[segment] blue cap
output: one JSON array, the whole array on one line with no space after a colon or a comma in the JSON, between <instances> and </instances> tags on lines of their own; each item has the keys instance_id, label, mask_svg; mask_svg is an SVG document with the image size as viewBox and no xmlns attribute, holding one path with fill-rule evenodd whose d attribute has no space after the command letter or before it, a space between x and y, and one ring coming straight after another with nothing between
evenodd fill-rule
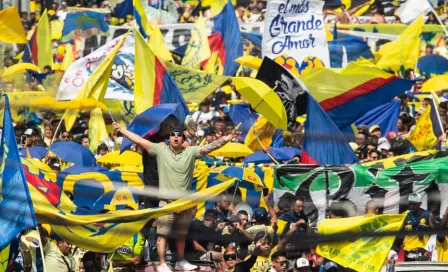
<instances>
[{"instance_id":1,"label":"blue cap","mask_svg":"<svg viewBox=\"0 0 448 272\"><path fill-rule=\"evenodd\" d=\"M261 221L267 219L268 213L266 209L261 207L259 207L255 209L253 213L253 218L258 221Z\"/></svg>"}]
</instances>

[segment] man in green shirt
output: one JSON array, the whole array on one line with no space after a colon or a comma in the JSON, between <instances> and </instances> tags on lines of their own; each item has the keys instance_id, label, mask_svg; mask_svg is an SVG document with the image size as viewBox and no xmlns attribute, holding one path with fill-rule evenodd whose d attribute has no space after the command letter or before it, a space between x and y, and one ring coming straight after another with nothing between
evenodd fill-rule
<instances>
[{"instance_id":1,"label":"man in green shirt","mask_svg":"<svg viewBox=\"0 0 448 272\"><path fill-rule=\"evenodd\" d=\"M122 245L113 253L109 253L108 260L112 257L111 262L114 272L131 272L136 271L136 266L140 263L142 256L145 243L145 240L142 234L139 232L127 241Z\"/></svg>"},{"instance_id":2,"label":"man in green shirt","mask_svg":"<svg viewBox=\"0 0 448 272\"><path fill-rule=\"evenodd\" d=\"M172 129L170 133L169 146L163 143L157 144L151 142L123 128L117 123L113 123L114 129L122 134L133 142L138 145L151 155L156 157L158 166L159 180L159 206L161 207L178 198L176 195L180 192L191 192L194 166L195 160L202 157L223 146L237 136L237 132L233 131L230 135L225 136L209 144L202 146L182 147L185 137L182 130L178 128ZM171 270L166 263L167 238L175 230L177 261L175 265L175 270L181 270L188 271L197 269L197 265L192 265L184 260L185 238L188 233L188 228L193 217L191 210L187 210L182 212L165 216L158 218L158 227L157 232L159 236L157 243L160 264L157 269L158 272L170 272Z\"/></svg>"}]
</instances>

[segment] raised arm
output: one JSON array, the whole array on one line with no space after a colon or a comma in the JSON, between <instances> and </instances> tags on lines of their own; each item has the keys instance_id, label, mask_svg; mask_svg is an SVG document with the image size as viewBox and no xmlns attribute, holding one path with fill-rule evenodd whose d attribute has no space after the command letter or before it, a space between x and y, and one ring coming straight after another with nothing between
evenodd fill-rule
<instances>
[{"instance_id":1,"label":"raised arm","mask_svg":"<svg viewBox=\"0 0 448 272\"><path fill-rule=\"evenodd\" d=\"M209 144L207 144L201 147L200 152L201 156L205 156L212 152L213 151L223 146L227 143L229 142L238 135L241 133L235 129L232 133L217 140Z\"/></svg>"},{"instance_id":2,"label":"raised arm","mask_svg":"<svg viewBox=\"0 0 448 272\"><path fill-rule=\"evenodd\" d=\"M153 143L147 140L136 134L131 132L126 129L121 127L119 123L114 122L112 125L115 131L119 132L125 136L134 143L140 146L149 153L150 152L151 152L152 145Z\"/></svg>"}]
</instances>

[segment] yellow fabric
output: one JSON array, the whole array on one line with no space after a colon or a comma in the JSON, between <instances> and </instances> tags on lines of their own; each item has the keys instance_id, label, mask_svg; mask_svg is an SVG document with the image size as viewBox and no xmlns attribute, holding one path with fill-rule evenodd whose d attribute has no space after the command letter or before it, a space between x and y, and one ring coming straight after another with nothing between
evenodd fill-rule
<instances>
[{"instance_id":1,"label":"yellow fabric","mask_svg":"<svg viewBox=\"0 0 448 272\"><path fill-rule=\"evenodd\" d=\"M139 256L143 254L144 244L145 246L145 240L143 235L139 232L129 239L122 245L113 253L109 253L107 259L111 259L114 261L121 261L132 260L135 256Z\"/></svg>"},{"instance_id":2,"label":"yellow fabric","mask_svg":"<svg viewBox=\"0 0 448 272\"><path fill-rule=\"evenodd\" d=\"M90 142L89 144L89 148L92 152L92 153L96 154L99 144L104 140L108 138L108 135L101 108L96 108L91 111L90 115L89 124L89 138Z\"/></svg>"},{"instance_id":3,"label":"yellow fabric","mask_svg":"<svg viewBox=\"0 0 448 272\"><path fill-rule=\"evenodd\" d=\"M128 150L120 154L120 151L116 151L110 152L103 156L97 159L98 164L99 163L120 164L126 164L141 165L142 163L142 155L136 152L130 151Z\"/></svg>"},{"instance_id":4,"label":"yellow fabric","mask_svg":"<svg viewBox=\"0 0 448 272\"><path fill-rule=\"evenodd\" d=\"M253 151L244 145L243 144L230 142L228 143L222 147L214 151L209 154L210 157L226 157L230 158L245 157L253 153Z\"/></svg>"},{"instance_id":5,"label":"yellow fabric","mask_svg":"<svg viewBox=\"0 0 448 272\"><path fill-rule=\"evenodd\" d=\"M221 75L222 77L224 69L224 68L219 57L219 51L214 51L211 55L210 59L207 61L203 70L208 73L212 74Z\"/></svg>"},{"instance_id":6,"label":"yellow fabric","mask_svg":"<svg viewBox=\"0 0 448 272\"><path fill-rule=\"evenodd\" d=\"M26 34L19 15L17 8L13 6L0 11L0 42L9 43L14 43L23 44L27 43Z\"/></svg>"},{"instance_id":7,"label":"yellow fabric","mask_svg":"<svg viewBox=\"0 0 448 272\"><path fill-rule=\"evenodd\" d=\"M417 150L421 151L433 148L434 144L437 142L437 138L433 130L433 125L430 114L431 112L431 105L427 105L427 106L423 114L418 118L417 122L413 131L410 135L408 139Z\"/></svg>"},{"instance_id":8,"label":"yellow fabric","mask_svg":"<svg viewBox=\"0 0 448 272\"><path fill-rule=\"evenodd\" d=\"M50 22L51 34L51 40L60 40L62 37L62 33L64 24L65 23L59 20L54 20Z\"/></svg>"},{"instance_id":9,"label":"yellow fabric","mask_svg":"<svg viewBox=\"0 0 448 272\"><path fill-rule=\"evenodd\" d=\"M204 61L211 57L211 53L206 30L205 21L201 14L196 22L192 32L192 36L188 43L185 53L185 55L182 61L182 66L184 66L193 69L197 67Z\"/></svg>"},{"instance_id":10,"label":"yellow fabric","mask_svg":"<svg viewBox=\"0 0 448 272\"><path fill-rule=\"evenodd\" d=\"M10 244L7 245L7 246L3 248L4 249L0 251L0 271L6 271L8 265L9 257L10 248Z\"/></svg>"},{"instance_id":11,"label":"yellow fabric","mask_svg":"<svg viewBox=\"0 0 448 272\"><path fill-rule=\"evenodd\" d=\"M270 146L272 142L272 137L276 131L275 127L265 118L261 115L252 126L247 134L245 141L245 146L249 147L252 151L258 151Z\"/></svg>"},{"instance_id":12,"label":"yellow fabric","mask_svg":"<svg viewBox=\"0 0 448 272\"><path fill-rule=\"evenodd\" d=\"M398 38L397 40L387 43L382 46L378 52L381 56L380 60L378 61L377 66L382 69L386 69L390 68L393 71L399 71L403 66L405 70L406 69L410 68L414 69L419 57L420 47L420 37L419 37L422 32L423 22L423 16L421 16L413 22Z\"/></svg>"},{"instance_id":13,"label":"yellow fabric","mask_svg":"<svg viewBox=\"0 0 448 272\"><path fill-rule=\"evenodd\" d=\"M69 67L74 61L74 56L72 48L73 47L69 44L68 43L65 47L65 53L63 61L61 64L61 66L60 70L65 71L69 68Z\"/></svg>"},{"instance_id":14,"label":"yellow fabric","mask_svg":"<svg viewBox=\"0 0 448 272\"><path fill-rule=\"evenodd\" d=\"M35 71L40 72L40 68L35 65L31 63L19 63L12 65L5 70L4 71L2 75L2 77L10 77L17 74L22 74L27 72L27 69Z\"/></svg>"},{"instance_id":15,"label":"yellow fabric","mask_svg":"<svg viewBox=\"0 0 448 272\"><path fill-rule=\"evenodd\" d=\"M189 102L200 103L209 95L227 81L231 77L225 76L215 75L211 73L208 73L193 69L191 69L178 65L169 62L165 62L166 68L169 72L175 81L179 88L185 100Z\"/></svg>"},{"instance_id":16,"label":"yellow fabric","mask_svg":"<svg viewBox=\"0 0 448 272\"><path fill-rule=\"evenodd\" d=\"M165 42L162 34L159 27L156 24L151 31L148 43L149 46L154 53L160 60L167 61L171 61L173 60L172 55Z\"/></svg>"},{"instance_id":17,"label":"yellow fabric","mask_svg":"<svg viewBox=\"0 0 448 272\"><path fill-rule=\"evenodd\" d=\"M368 271L379 272L394 242L394 237L380 237L373 239L365 239L361 238L354 241L340 241L336 243L319 244L317 248L317 253L323 257L333 261L345 267L353 269L357 271ZM339 219L325 219L318 227L318 234L327 235L348 232L369 232L396 231L400 230L408 213L396 215L392 214L373 216L361 216Z\"/></svg>"},{"instance_id":18,"label":"yellow fabric","mask_svg":"<svg viewBox=\"0 0 448 272\"><path fill-rule=\"evenodd\" d=\"M151 24L148 19L145 12L144 6L143 6L141 1L139 0L133 0L133 3L135 10L139 15L141 19L141 24L144 30L148 35L152 32L152 28Z\"/></svg>"},{"instance_id":19,"label":"yellow fabric","mask_svg":"<svg viewBox=\"0 0 448 272\"><path fill-rule=\"evenodd\" d=\"M448 75L444 74L446 75L439 75L431 78L423 84L421 92L429 92L432 90L437 92L438 91L448 89Z\"/></svg>"},{"instance_id":20,"label":"yellow fabric","mask_svg":"<svg viewBox=\"0 0 448 272\"><path fill-rule=\"evenodd\" d=\"M438 258L438 262L448 262L448 238L445 237L445 238L441 244L439 241L436 241L436 246Z\"/></svg>"},{"instance_id":21,"label":"yellow fabric","mask_svg":"<svg viewBox=\"0 0 448 272\"><path fill-rule=\"evenodd\" d=\"M428 150L426 151L416 152L398 156L381 160L367 162L362 164L364 166L370 166L379 163L383 163L385 169L397 166L394 161L400 161L401 163L404 158L404 160L408 160L411 158L415 156L427 156L432 155L438 152L437 150Z\"/></svg>"},{"instance_id":22,"label":"yellow fabric","mask_svg":"<svg viewBox=\"0 0 448 272\"><path fill-rule=\"evenodd\" d=\"M47 10L45 10L40 19L37 26L36 33L35 32L37 42L38 50L38 67L42 70L46 65L52 67L53 63L53 56L52 52L53 48L51 39L51 35L50 26L47 14Z\"/></svg>"},{"instance_id":23,"label":"yellow fabric","mask_svg":"<svg viewBox=\"0 0 448 272\"><path fill-rule=\"evenodd\" d=\"M246 99L255 110L266 118L271 124L280 129L287 130L287 118L286 111L279 96L270 88L266 84L259 80L251 78L243 77L233 77L232 80L233 81L237 91Z\"/></svg>"},{"instance_id":24,"label":"yellow fabric","mask_svg":"<svg viewBox=\"0 0 448 272\"><path fill-rule=\"evenodd\" d=\"M249 56L245 55L236 59L235 62L239 63L240 64L256 70L260 70L259 69L263 60L255 56Z\"/></svg>"},{"instance_id":25,"label":"yellow fabric","mask_svg":"<svg viewBox=\"0 0 448 272\"><path fill-rule=\"evenodd\" d=\"M98 101L103 100L107 88L113 63L113 59L118 52L128 35L127 33L117 44L113 49L104 59L99 66L95 68L94 72L90 75L89 79L83 84L75 99L79 100L83 98L93 98ZM73 125L77 118L79 111L77 110L66 110L63 117L67 131L70 131Z\"/></svg>"},{"instance_id":26,"label":"yellow fabric","mask_svg":"<svg viewBox=\"0 0 448 272\"><path fill-rule=\"evenodd\" d=\"M136 114L139 114L153 106L154 98L156 74L155 73L156 58L154 54L150 48L146 43L143 37L140 32L136 31L135 36L135 72L134 95L134 109Z\"/></svg>"}]
</instances>

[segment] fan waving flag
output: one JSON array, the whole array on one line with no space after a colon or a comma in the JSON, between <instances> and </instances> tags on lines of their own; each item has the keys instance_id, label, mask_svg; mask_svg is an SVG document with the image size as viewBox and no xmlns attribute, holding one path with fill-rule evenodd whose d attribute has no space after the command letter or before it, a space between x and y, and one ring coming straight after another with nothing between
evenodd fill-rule
<instances>
[{"instance_id":1,"label":"fan waving flag","mask_svg":"<svg viewBox=\"0 0 448 272\"><path fill-rule=\"evenodd\" d=\"M105 20L106 14L87 10L83 10L75 12L71 13L68 13L64 23L61 42L67 42L71 40L74 36L88 37L99 34L105 35L109 30L109 26Z\"/></svg>"},{"instance_id":2,"label":"fan waving flag","mask_svg":"<svg viewBox=\"0 0 448 272\"><path fill-rule=\"evenodd\" d=\"M242 37L240 31L239 24L236 17L234 8L230 0L229 0L224 8L214 19L214 24L213 33L221 33L221 37L224 44L225 58L225 63L223 63L224 69L224 75L233 76L235 75L240 65L233 60L237 59L243 55L243 50Z\"/></svg>"},{"instance_id":3,"label":"fan waving flag","mask_svg":"<svg viewBox=\"0 0 448 272\"><path fill-rule=\"evenodd\" d=\"M0 183L1 187L0 194L0 249L10 243L13 238L19 233L24 230L36 227L37 223L27 183L22 165L14 131L8 96L5 95L3 128L1 141L0 152L2 157L0 171Z\"/></svg>"}]
</instances>

